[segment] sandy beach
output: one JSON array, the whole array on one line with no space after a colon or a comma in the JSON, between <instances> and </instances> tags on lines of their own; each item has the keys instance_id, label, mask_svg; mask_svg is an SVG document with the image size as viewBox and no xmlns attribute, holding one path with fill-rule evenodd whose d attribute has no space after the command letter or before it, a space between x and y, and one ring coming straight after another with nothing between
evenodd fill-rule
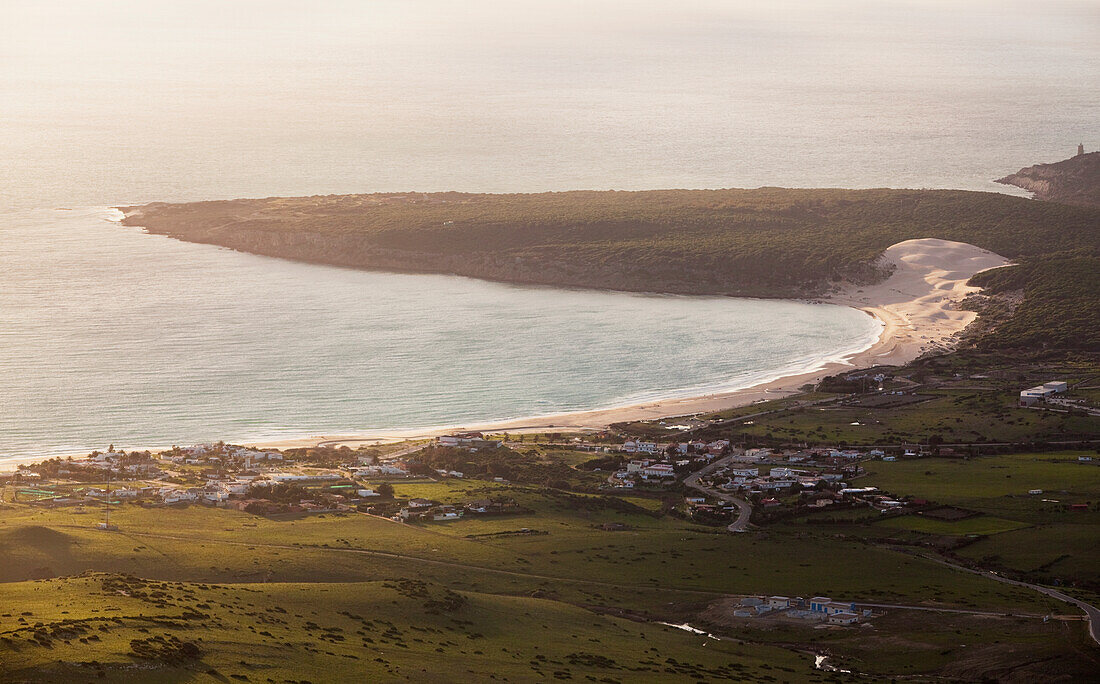
<instances>
[{"instance_id":1,"label":"sandy beach","mask_svg":"<svg viewBox=\"0 0 1100 684\"><path fill-rule=\"evenodd\" d=\"M829 363L812 371L783 377L740 390L683 398L669 399L619 407L493 422L347 434L321 434L292 439L264 441L254 446L280 449L313 446L321 444L354 446L433 437L457 430L507 431L512 433L546 431L598 431L613 423L712 412L797 393L805 385L840 372L879 365L904 365L930 350L949 348L957 335L976 318L976 313L957 309L958 302L977 289L965 284L977 272L1009 264L1008 259L969 244L928 238L904 241L888 248L880 258L894 269L889 279L869 287L845 287L824 300L830 303L853 307L871 314L883 324L880 336L871 346L837 363ZM0 471L15 469L19 464L40 462L41 457L3 459L0 463ZM129 448L160 450L170 446Z\"/></svg>"},{"instance_id":2,"label":"sandy beach","mask_svg":"<svg viewBox=\"0 0 1100 684\"><path fill-rule=\"evenodd\" d=\"M845 287L824 301L863 310L883 323L881 334L874 344L839 363L829 363L814 371L779 378L741 390L693 397L663 400L607 409L567 413L506 421L402 431L383 431L353 435L325 435L268 444L272 448L311 446L319 443L357 445L437 436L457 429L520 432L535 432L550 429L565 431L598 431L613 423L680 416L717 411L798 393L801 387L840 372L879 365L903 365L934 349L951 348L957 335L976 318L977 313L956 308L963 298L979 289L965 284L976 273L1010 264L1004 257L966 243L929 238L903 241L887 248L880 259L894 268L889 279L869 287Z\"/></svg>"}]
</instances>

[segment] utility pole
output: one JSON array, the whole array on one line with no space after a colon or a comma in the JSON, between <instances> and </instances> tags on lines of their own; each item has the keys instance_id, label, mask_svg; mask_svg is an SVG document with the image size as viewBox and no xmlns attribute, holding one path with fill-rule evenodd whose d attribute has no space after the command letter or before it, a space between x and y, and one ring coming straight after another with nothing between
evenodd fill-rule
<instances>
[{"instance_id":1,"label":"utility pole","mask_svg":"<svg viewBox=\"0 0 1100 684\"><path fill-rule=\"evenodd\" d=\"M107 472L106 494L105 499L105 529L110 530L110 525L109 517L110 511L110 501L111 469L108 465Z\"/></svg>"},{"instance_id":2,"label":"utility pole","mask_svg":"<svg viewBox=\"0 0 1100 684\"><path fill-rule=\"evenodd\" d=\"M108 464L107 473L105 501L105 521L101 524L101 528L108 532L111 529L110 518L110 507L111 485L111 469Z\"/></svg>"}]
</instances>

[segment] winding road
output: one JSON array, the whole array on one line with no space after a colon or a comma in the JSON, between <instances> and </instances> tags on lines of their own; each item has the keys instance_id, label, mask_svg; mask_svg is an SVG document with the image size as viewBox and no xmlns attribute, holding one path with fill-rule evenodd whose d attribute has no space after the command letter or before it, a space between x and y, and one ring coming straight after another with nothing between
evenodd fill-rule
<instances>
[{"instance_id":1,"label":"winding road","mask_svg":"<svg viewBox=\"0 0 1100 684\"><path fill-rule=\"evenodd\" d=\"M1082 600L1052 588L1007 578L989 570L978 570L955 564L934 556L919 554L922 558L959 570L1011 585L1027 588L1053 598L1075 606L1083 611L1088 622L1088 631L1090 636L1096 644L1100 646L1100 609Z\"/></svg>"},{"instance_id":2,"label":"winding road","mask_svg":"<svg viewBox=\"0 0 1100 684\"><path fill-rule=\"evenodd\" d=\"M735 504L738 508L738 516L734 522L727 526L727 530L731 532L744 532L749 524L752 511L751 505L743 499L728 493L706 487L698 483L700 478L711 473L728 464L734 459L734 455L730 455L714 462L700 470L690 474L683 481L684 486L693 489L706 495L726 502Z\"/></svg>"}]
</instances>

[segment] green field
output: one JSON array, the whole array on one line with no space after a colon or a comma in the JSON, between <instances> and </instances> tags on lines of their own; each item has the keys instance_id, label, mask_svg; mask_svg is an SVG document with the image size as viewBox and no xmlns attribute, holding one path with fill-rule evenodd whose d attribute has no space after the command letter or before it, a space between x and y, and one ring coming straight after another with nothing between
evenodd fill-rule
<instances>
[{"instance_id":1,"label":"green field","mask_svg":"<svg viewBox=\"0 0 1100 684\"><path fill-rule=\"evenodd\" d=\"M1014 512L1040 519L1047 515L1058 515L1049 512L1053 507L1043 502L1043 498L1056 499L1062 503L1076 503L1100 498L1100 468L1094 463L1078 462L1078 455L1095 455L1090 452L1052 452L1044 454L1014 454L963 459L918 459L893 462L874 462L868 465L868 476L860 481L894 493L910 495L941 503L977 509L996 514ZM1030 496L1028 490L1043 489L1043 496Z\"/></svg>"},{"instance_id":2,"label":"green field","mask_svg":"<svg viewBox=\"0 0 1100 684\"><path fill-rule=\"evenodd\" d=\"M955 522L945 522L911 516L881 522L876 527L890 526L932 534L977 534L989 536L957 550L959 556L995 568L1022 573L1035 580L1080 582L1093 587L1100 584L1100 513L1095 504L1100 501L1100 466L1078 462L1077 455L1094 455L1090 452L1055 452L1044 454L1016 454L965 459L923 459L874 464L862 481L897 495L909 495L988 514ZM1087 504L1090 510L1068 510L1068 504ZM1044 491L1041 495L1026 494L1035 488Z\"/></svg>"},{"instance_id":3,"label":"green field","mask_svg":"<svg viewBox=\"0 0 1100 684\"><path fill-rule=\"evenodd\" d=\"M1044 611L1050 602L1030 592L985 581L922 560L852 542L821 538L809 542L788 534L733 536L671 518L597 508L578 508L575 501L516 488L515 498L535 510L533 514L411 525L360 515L308 517L274 521L239 512L197 507L166 511L125 505L112 516L120 531L107 534L91 528L95 521L60 510L23 509L0 518L0 551L7 561L0 568L0 579L9 581L101 570L179 581L368 581L386 577L396 570L479 591L531 592L551 585L558 596L576 602L649 610L669 601L697 601L727 593L827 594L872 600L926 602L931 593L939 603L996 608L1025 604ZM417 494L443 498L455 485L442 484L433 492L430 485L410 485ZM544 531L549 534L468 537L523 528ZM622 532L604 532L593 527L601 522L623 522L631 528ZM880 569L869 578L862 569L873 566Z\"/></svg>"},{"instance_id":4,"label":"green field","mask_svg":"<svg viewBox=\"0 0 1100 684\"><path fill-rule=\"evenodd\" d=\"M1026 523L987 516L980 516L957 521L946 521L923 517L915 515L890 518L882 521L877 526L916 531L927 534L944 535L991 535L1027 527Z\"/></svg>"},{"instance_id":5,"label":"green field","mask_svg":"<svg viewBox=\"0 0 1100 684\"><path fill-rule=\"evenodd\" d=\"M346 681L353 680L474 681L494 678L505 681L588 677L614 681L765 678L769 673L797 679L815 678L811 658L778 648L747 646L695 636L679 630L604 616L549 600L449 591L441 586L409 579L362 583L201 584L148 581L114 575L95 575L58 580L0 584L0 655L5 681L65 682L103 677L149 681Z\"/></svg>"},{"instance_id":6,"label":"green field","mask_svg":"<svg viewBox=\"0 0 1100 684\"><path fill-rule=\"evenodd\" d=\"M1018 391L994 389L946 389L921 390L934 398L928 401L886 409L839 406L808 407L754 419L753 425L739 425L732 429L735 434L762 437L794 443L803 442L828 445L843 444L873 444L927 443L934 435L946 443L1005 442L1042 439L1061 439L1075 435L1094 438L1100 435L1100 418L1028 410L1017 408Z\"/></svg>"},{"instance_id":7,"label":"green field","mask_svg":"<svg viewBox=\"0 0 1100 684\"><path fill-rule=\"evenodd\" d=\"M395 495L455 502L498 495L516 500L527 512L446 522L407 524L359 513L265 517L209 507L149 508L123 503L111 514L118 531L96 530L97 512L9 503L0 509L0 605L19 605L0 619L0 632L20 635L0 644L0 660L39 681L67 681L74 671L119 678L125 663L140 663L165 682L213 669L223 677L256 681L298 679L319 671L437 679L456 652L472 679L489 670L511 682L555 675L626 681L669 678L801 681L812 674L804 655L768 649L790 643L781 631L713 658L716 644L656 625L601 617L620 612L673 622L692 621L723 596L748 594L823 595L859 601L1019 613L1075 615L1074 609L1026 589L1005 585L878 544L868 544L853 528L912 535L945 534L937 530L889 529L914 518L855 520L837 528L791 523L737 536L661 514L661 498L634 495L621 498L473 480L395 482ZM827 646L868 671L903 674L943 669L949 659L894 655L877 662L856 643L838 637ZM157 584L156 600L94 589L104 578L65 579L88 572L125 573ZM1050 650L1065 631L1034 631L1031 623L998 630L1020 658L1035 649ZM995 532L1018 518L991 514L956 523L994 541L1035 528ZM423 616L425 596L441 601L450 591L466 598L454 614ZM182 642L195 642L202 655L154 665L140 653L172 654ZM939 644L931 624L905 621L912 633L889 638ZM1023 457L1018 468L1080 467L1066 458L1054 464ZM385 585L397 580L423 582L413 598ZM287 648L306 654L287 670L273 654ZM62 620L89 620L95 631L69 634ZM910 462L876 464L873 479L887 478L887 467L911 468ZM949 493L951 478L933 479L937 493ZM168 640L142 644L131 654L131 641L159 636ZM926 476L899 472L898 486ZM600 529L605 522L623 523L622 532ZM829 636L816 631L799 642L816 642ZM124 618L101 631L101 617ZM49 646L28 635L44 629ZM505 615L514 617L518 628L507 629ZM997 502L999 489L980 492ZM368 626L345 612L374 621ZM998 546L983 553L1007 555ZM102 641L79 642L94 634Z\"/></svg>"}]
</instances>

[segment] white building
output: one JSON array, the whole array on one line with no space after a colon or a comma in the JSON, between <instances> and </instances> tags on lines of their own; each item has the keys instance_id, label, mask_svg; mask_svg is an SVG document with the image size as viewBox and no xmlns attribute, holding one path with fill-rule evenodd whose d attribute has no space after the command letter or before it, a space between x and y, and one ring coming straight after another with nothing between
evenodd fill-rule
<instances>
[{"instance_id":1,"label":"white building","mask_svg":"<svg viewBox=\"0 0 1100 684\"><path fill-rule=\"evenodd\" d=\"M390 465L372 465L366 466L355 471L355 476L360 477L395 476L407 476L409 472L396 466Z\"/></svg>"},{"instance_id":2,"label":"white building","mask_svg":"<svg viewBox=\"0 0 1100 684\"><path fill-rule=\"evenodd\" d=\"M648 477L665 478L675 477L674 467L670 464L657 463L649 466L644 469L643 474Z\"/></svg>"},{"instance_id":3,"label":"white building","mask_svg":"<svg viewBox=\"0 0 1100 684\"><path fill-rule=\"evenodd\" d=\"M1041 402L1045 402L1047 399L1055 394L1064 393L1068 390L1068 383L1060 381L1053 381L1021 391L1019 401L1021 405L1028 406Z\"/></svg>"},{"instance_id":4,"label":"white building","mask_svg":"<svg viewBox=\"0 0 1100 684\"><path fill-rule=\"evenodd\" d=\"M784 609L790 607L790 598L783 596L770 596L768 599L768 606L773 609Z\"/></svg>"}]
</instances>

